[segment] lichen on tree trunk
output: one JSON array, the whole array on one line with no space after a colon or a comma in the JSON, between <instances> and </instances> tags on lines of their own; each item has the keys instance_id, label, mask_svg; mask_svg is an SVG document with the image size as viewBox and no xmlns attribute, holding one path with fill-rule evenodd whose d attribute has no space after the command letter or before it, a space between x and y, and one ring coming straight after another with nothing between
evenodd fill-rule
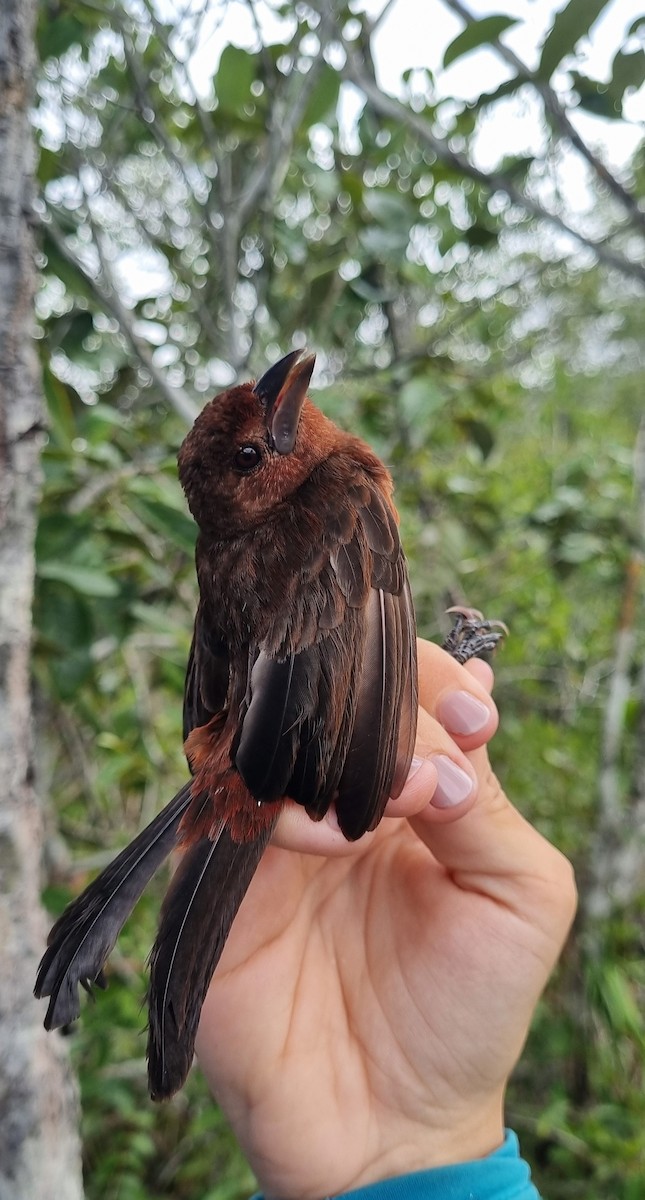
<instances>
[{"instance_id":1,"label":"lichen on tree trunk","mask_svg":"<svg viewBox=\"0 0 645 1200\"><path fill-rule=\"evenodd\" d=\"M43 417L31 317L35 273L29 223L33 153L28 118L35 63L34 44L35 0L4 0L0 8L0 330L0 1200L79 1200L82 1196L77 1092L61 1038L44 1033L41 1008L31 993L47 924L40 903L41 818L32 780L32 730L29 662L36 511L40 482L38 462Z\"/></svg>"}]
</instances>

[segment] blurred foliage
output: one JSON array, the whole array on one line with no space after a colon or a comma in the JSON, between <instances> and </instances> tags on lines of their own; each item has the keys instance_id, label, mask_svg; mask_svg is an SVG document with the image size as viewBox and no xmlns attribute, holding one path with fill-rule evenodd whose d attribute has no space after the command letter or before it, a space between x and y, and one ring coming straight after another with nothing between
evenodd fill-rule
<instances>
[{"instance_id":1,"label":"blurred foliage","mask_svg":"<svg viewBox=\"0 0 645 1200\"><path fill-rule=\"evenodd\" d=\"M643 75L642 22L635 21L615 50L609 83L584 76L581 45L606 4L568 0L545 39L537 72L530 79L520 68L492 94L467 105L443 99L429 71L407 72L396 116L367 102L350 129L344 116L356 63L370 76L370 24L338 3L334 26L310 4L282 5L283 41L250 50L227 44L207 91L195 90L190 57L224 14L225 3L189 7L170 20L164 7L133 0L106 7L78 0L43 0L39 37L41 68L34 119L40 141L39 200L42 287L38 303L44 385L50 417L38 551L36 671L46 779L53 797L48 904L56 912L169 797L185 776L180 733L181 692L194 608L193 529L176 478L175 455L191 415L215 391L305 342L318 352L316 399L341 424L361 432L393 467L422 634L438 636L447 604L466 599L508 622L512 633L496 665L502 726L493 751L511 797L575 861L584 896L593 895L622 844L638 834L642 882L644 853L635 815L645 804L643 622L632 612L633 645L618 762L622 832L606 840L598 776L619 621L645 539L634 450L643 407L642 215L628 200L643 194L642 147L616 190L588 170L589 210L568 214L559 174L565 136L552 100L569 112L577 105L618 122ZM584 905L567 956L541 1008L510 1094L508 1115L550 1200L634 1200L645 1192L643 899L626 881L601 917ZM226 1200L248 1195L253 1181L199 1077L160 1110L146 1100L142 1037L145 963L163 883L160 879L141 904L113 956L109 991L86 1009L73 1041L83 1091L87 1194L93 1200L196 1196ZM544 103L541 150L502 160L491 181L472 167L479 121L529 84ZM470 22L445 51L445 64L505 36L516 22L503 13ZM577 231L566 237L549 213Z\"/></svg>"}]
</instances>

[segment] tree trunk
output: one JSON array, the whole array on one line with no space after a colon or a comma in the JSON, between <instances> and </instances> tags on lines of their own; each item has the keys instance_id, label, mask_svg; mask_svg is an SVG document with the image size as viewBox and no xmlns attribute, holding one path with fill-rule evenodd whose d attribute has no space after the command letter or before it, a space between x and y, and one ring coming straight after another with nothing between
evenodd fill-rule
<instances>
[{"instance_id":1,"label":"tree trunk","mask_svg":"<svg viewBox=\"0 0 645 1200\"><path fill-rule=\"evenodd\" d=\"M41 820L33 785L33 758L29 660L34 559L35 515L40 483L38 459L43 416L32 330L31 310L35 276L29 221L33 151L27 117L35 66L34 44L35 0L2 0L0 7L0 323L0 1175L0 1200L79 1200L82 1196L77 1093L61 1037L44 1034L41 1011L32 994L37 963L44 944L45 921L39 899Z\"/></svg>"}]
</instances>

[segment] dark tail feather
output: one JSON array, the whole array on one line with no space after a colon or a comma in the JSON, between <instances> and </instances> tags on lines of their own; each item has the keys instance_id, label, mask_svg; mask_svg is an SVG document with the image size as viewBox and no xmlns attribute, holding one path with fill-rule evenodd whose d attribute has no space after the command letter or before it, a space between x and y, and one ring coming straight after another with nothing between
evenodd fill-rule
<instances>
[{"instance_id":1,"label":"dark tail feather","mask_svg":"<svg viewBox=\"0 0 645 1200\"><path fill-rule=\"evenodd\" d=\"M71 1023L80 1013L79 984L89 991L92 982L104 987L102 970L122 927L151 878L176 845L178 825L191 800L191 783L187 783L166 807L65 910L50 932L47 950L40 963L35 988L36 997L51 997L44 1023L47 1030Z\"/></svg>"},{"instance_id":2,"label":"dark tail feather","mask_svg":"<svg viewBox=\"0 0 645 1200\"><path fill-rule=\"evenodd\" d=\"M151 954L151 975L149 1001L148 1069L150 1093L154 1100L166 1099L182 1086L191 1067L202 1005L234 919L273 831L273 820L254 842L234 842L223 825L216 840L202 839L186 853L171 883L163 904L158 935Z\"/></svg>"}]
</instances>

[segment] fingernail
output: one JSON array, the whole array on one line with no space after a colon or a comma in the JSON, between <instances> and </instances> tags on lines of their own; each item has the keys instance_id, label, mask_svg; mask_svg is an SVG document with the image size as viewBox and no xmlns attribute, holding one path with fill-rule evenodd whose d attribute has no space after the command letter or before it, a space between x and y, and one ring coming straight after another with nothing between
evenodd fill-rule
<instances>
[{"instance_id":1,"label":"fingernail","mask_svg":"<svg viewBox=\"0 0 645 1200\"><path fill-rule=\"evenodd\" d=\"M470 776L445 755L436 755L431 760L437 771L439 781L431 802L433 806L441 809L455 806L463 802L472 792L474 785Z\"/></svg>"},{"instance_id":2,"label":"fingernail","mask_svg":"<svg viewBox=\"0 0 645 1200\"><path fill-rule=\"evenodd\" d=\"M325 816L325 820L326 822L334 832L341 832L335 805L332 805L328 810Z\"/></svg>"},{"instance_id":3,"label":"fingernail","mask_svg":"<svg viewBox=\"0 0 645 1200\"><path fill-rule=\"evenodd\" d=\"M448 732L463 735L477 734L486 724L490 716L490 711L486 705L466 691L457 691L446 694L441 700L438 709L438 715L441 723Z\"/></svg>"},{"instance_id":4,"label":"fingernail","mask_svg":"<svg viewBox=\"0 0 645 1200\"><path fill-rule=\"evenodd\" d=\"M407 779L409 782L424 764L428 762L428 759L420 756L414 755L411 761Z\"/></svg>"}]
</instances>

